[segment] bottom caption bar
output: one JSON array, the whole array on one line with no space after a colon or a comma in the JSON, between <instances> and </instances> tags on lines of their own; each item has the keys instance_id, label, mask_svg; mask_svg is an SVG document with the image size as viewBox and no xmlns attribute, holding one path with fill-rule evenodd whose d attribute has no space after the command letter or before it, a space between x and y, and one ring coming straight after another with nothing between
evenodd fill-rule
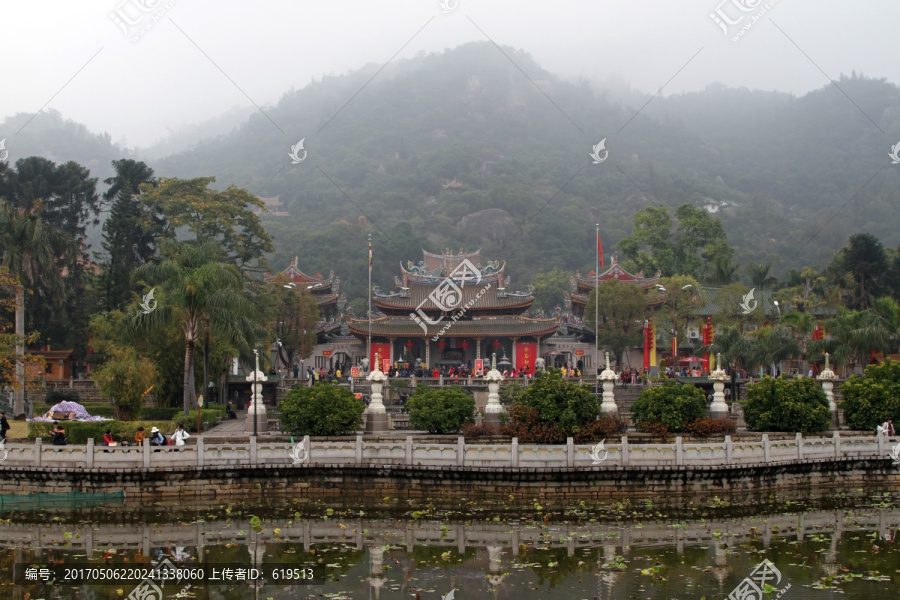
<instances>
[{"instance_id":1,"label":"bottom caption bar","mask_svg":"<svg viewBox=\"0 0 900 600\"><path fill-rule=\"evenodd\" d=\"M171 564L166 565L94 566L76 564L34 565L17 572L14 578L16 584L36 583L73 584L102 584L107 581L110 585L137 584L150 581L156 585L197 585L222 582L229 583L244 581L250 582L264 580L271 582L283 582L291 584L314 584L318 578L312 567L284 564L268 564L255 567L224 564L213 564L177 566Z\"/></svg>"}]
</instances>

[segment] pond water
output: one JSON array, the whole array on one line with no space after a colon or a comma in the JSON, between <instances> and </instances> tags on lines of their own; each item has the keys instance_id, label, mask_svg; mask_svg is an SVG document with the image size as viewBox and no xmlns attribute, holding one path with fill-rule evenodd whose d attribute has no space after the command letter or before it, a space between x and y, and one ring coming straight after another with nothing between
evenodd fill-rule
<instances>
[{"instance_id":1,"label":"pond water","mask_svg":"<svg viewBox=\"0 0 900 600\"><path fill-rule=\"evenodd\" d=\"M791 599L864 598L868 600L896 599L900 578L900 493L895 489L855 489L829 496L784 495L613 500L602 502L539 503L535 501L461 500L449 505L424 500L368 499L317 500L285 498L237 502L211 500L143 505L120 501L72 509L16 509L0 513L0 599L128 599L194 598L203 599L288 598L465 600L470 598L511 600L781 598ZM260 579L247 581L255 568Z\"/></svg>"}]
</instances>

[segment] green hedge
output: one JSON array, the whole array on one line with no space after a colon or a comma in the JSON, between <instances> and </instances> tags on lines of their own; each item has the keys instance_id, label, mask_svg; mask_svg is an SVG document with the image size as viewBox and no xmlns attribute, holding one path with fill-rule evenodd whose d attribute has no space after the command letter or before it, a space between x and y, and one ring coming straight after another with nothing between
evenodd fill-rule
<instances>
[{"instance_id":1,"label":"green hedge","mask_svg":"<svg viewBox=\"0 0 900 600\"><path fill-rule=\"evenodd\" d=\"M312 387L296 387L285 397L280 406L281 414L280 418L283 431L299 436L307 434L320 436L349 434L355 432L362 424L362 416L366 405L347 389L321 382Z\"/></svg>"},{"instance_id":2,"label":"green hedge","mask_svg":"<svg viewBox=\"0 0 900 600\"><path fill-rule=\"evenodd\" d=\"M476 406L474 399L457 386L450 386L443 388L427 388L421 385L407 403L407 407L410 417L410 426L415 429L423 429L434 434L449 434L458 432L463 425L474 421L473 417Z\"/></svg>"},{"instance_id":3,"label":"green hedge","mask_svg":"<svg viewBox=\"0 0 900 600\"><path fill-rule=\"evenodd\" d=\"M197 412L195 409L190 411L187 417L184 417L182 408L177 415L172 418L173 425L182 424L186 430L193 433L197 433ZM217 407L215 408L206 408L202 409L200 414L201 428L203 423L208 423L210 427L215 426L217 418L224 420L226 416L224 408Z\"/></svg>"},{"instance_id":4,"label":"green hedge","mask_svg":"<svg viewBox=\"0 0 900 600\"><path fill-rule=\"evenodd\" d=\"M772 431L809 433L825 431L830 427L832 417L827 399L819 381L809 377L796 380L780 377L773 379L768 376L747 387L747 397L743 404L744 418L748 428L753 431Z\"/></svg>"},{"instance_id":5,"label":"green hedge","mask_svg":"<svg viewBox=\"0 0 900 600\"><path fill-rule=\"evenodd\" d=\"M179 415L183 415L183 408L179 407L143 407L140 412L142 420L164 420L168 421L173 419Z\"/></svg>"},{"instance_id":6,"label":"green hedge","mask_svg":"<svg viewBox=\"0 0 900 600\"><path fill-rule=\"evenodd\" d=\"M896 423L900 423L900 362L887 359L882 365L867 365L863 376L854 375L839 388L843 399L840 405L851 429L874 431L877 426L892 418Z\"/></svg>"},{"instance_id":7,"label":"green hedge","mask_svg":"<svg viewBox=\"0 0 900 600\"><path fill-rule=\"evenodd\" d=\"M175 425L169 421L134 421L128 422L116 421L83 422L75 421L61 421L69 444L84 444L92 437L99 446L107 428L111 429L113 437L118 441L124 438L132 442L139 426L143 426L148 438L152 427L158 427L162 433L168 436L174 431ZM52 437L51 432L54 423L44 422L33 422L28 424L28 439L35 439L39 437L49 442Z\"/></svg>"},{"instance_id":8,"label":"green hedge","mask_svg":"<svg viewBox=\"0 0 900 600\"><path fill-rule=\"evenodd\" d=\"M79 394L75 389L55 389L51 390L46 393L44 402L49 406L55 405L60 402L67 401L81 403Z\"/></svg>"},{"instance_id":9,"label":"green hedge","mask_svg":"<svg viewBox=\"0 0 900 600\"><path fill-rule=\"evenodd\" d=\"M632 416L639 431L661 431L661 427L667 431L682 432L688 423L706 417L706 397L701 389L689 384L681 384L672 379L667 379L662 385L645 389L632 406Z\"/></svg>"}]
</instances>

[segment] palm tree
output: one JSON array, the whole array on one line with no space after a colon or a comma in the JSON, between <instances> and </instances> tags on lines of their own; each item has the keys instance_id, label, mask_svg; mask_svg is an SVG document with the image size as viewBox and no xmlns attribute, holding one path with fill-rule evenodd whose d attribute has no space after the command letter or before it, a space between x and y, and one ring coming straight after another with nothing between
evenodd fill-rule
<instances>
[{"instance_id":1,"label":"palm tree","mask_svg":"<svg viewBox=\"0 0 900 600\"><path fill-rule=\"evenodd\" d=\"M897 349L900 344L900 303L889 297L884 297L876 300L872 310L873 324L879 327L885 337L886 347L882 349L887 353Z\"/></svg>"},{"instance_id":2,"label":"palm tree","mask_svg":"<svg viewBox=\"0 0 900 600\"><path fill-rule=\"evenodd\" d=\"M196 392L194 378L194 356L197 343L202 332L207 345L210 331L246 354L263 329L251 316L254 312L254 305L245 294L243 278L235 266L219 262L221 251L215 243L175 242L164 248L164 259L159 262L146 264L136 270L135 276L155 283L162 290L154 309L133 314L133 324L137 330L155 327L174 319L178 321L184 334L185 344L183 405L185 416L196 401Z\"/></svg>"},{"instance_id":3,"label":"palm tree","mask_svg":"<svg viewBox=\"0 0 900 600\"><path fill-rule=\"evenodd\" d=\"M877 321L874 313L870 311L855 311L844 308L840 308L837 315L827 321L825 325L828 335L827 339L810 342L808 346L810 354L816 354L828 352L836 363L853 367L857 364L866 363L872 350L886 348L888 344L888 336L882 324Z\"/></svg>"},{"instance_id":4,"label":"palm tree","mask_svg":"<svg viewBox=\"0 0 900 600\"><path fill-rule=\"evenodd\" d=\"M789 329L781 326L767 326L751 333L750 352L754 362L759 366L768 366L799 354L800 350L799 344L794 340Z\"/></svg>"},{"instance_id":5,"label":"palm tree","mask_svg":"<svg viewBox=\"0 0 900 600\"><path fill-rule=\"evenodd\" d=\"M740 325L735 324L717 329L712 344L700 347L700 352L715 355L721 353L723 362L728 366L732 372L739 367L744 368L751 366L753 357L751 344L741 331Z\"/></svg>"},{"instance_id":6,"label":"palm tree","mask_svg":"<svg viewBox=\"0 0 900 600\"><path fill-rule=\"evenodd\" d=\"M754 288L761 290L774 287L778 282L777 278L770 274L772 266L771 262L760 262L754 263L752 262L747 265L746 270L751 280L751 283Z\"/></svg>"},{"instance_id":7,"label":"palm tree","mask_svg":"<svg viewBox=\"0 0 900 600\"><path fill-rule=\"evenodd\" d=\"M716 260L709 276L709 282L715 285L726 285L734 283L738 279L737 275L738 267L729 260Z\"/></svg>"},{"instance_id":8,"label":"palm tree","mask_svg":"<svg viewBox=\"0 0 900 600\"><path fill-rule=\"evenodd\" d=\"M51 298L58 299L61 293L61 278L56 263L57 253L62 248L66 248L66 237L57 229L45 223L40 214L40 205L30 210L14 207L7 202L0 200L0 250L2 254L2 263L16 279L15 294L16 311L15 318L15 331L17 339L16 352L18 358L16 366L16 386L13 409L14 417L24 416L24 385L25 295L26 286L33 290L39 285L43 285L50 293Z\"/></svg>"},{"instance_id":9,"label":"palm tree","mask_svg":"<svg viewBox=\"0 0 900 600\"><path fill-rule=\"evenodd\" d=\"M809 341L816 324L816 319L811 313L799 312L794 311L787 314L782 317L782 322L793 332L794 338L798 343L801 353L801 357L807 359L807 350Z\"/></svg>"}]
</instances>

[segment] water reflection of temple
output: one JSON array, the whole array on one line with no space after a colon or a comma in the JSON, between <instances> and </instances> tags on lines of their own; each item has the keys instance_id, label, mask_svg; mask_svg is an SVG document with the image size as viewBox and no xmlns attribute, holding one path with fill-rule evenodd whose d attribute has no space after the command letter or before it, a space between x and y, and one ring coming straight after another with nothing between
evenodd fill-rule
<instances>
[{"instance_id":1,"label":"water reflection of temple","mask_svg":"<svg viewBox=\"0 0 900 600\"><path fill-rule=\"evenodd\" d=\"M793 514L771 513L735 519L732 514L712 515L703 520L645 520L635 523L607 520L598 521L522 522L411 520L356 518L353 513L327 520L319 518L265 518L255 527L247 517L188 521L173 513L170 521L149 523L113 516L108 523L94 521L82 512L47 525L46 514L18 514L16 521L0 521L0 536L7 547L0 555L17 579L34 563L69 563L94 557L99 562L100 551L116 548L115 556L143 562L163 551L171 558L173 549L186 548L184 565L190 567L192 559L218 563L224 555L241 567L291 562L314 564L321 574L332 572L339 580L330 588L315 589L325 595L333 589L371 592L371 599L398 593L412 597L427 587L433 591L422 598L436 598L458 588L457 597L491 597L497 599L544 597L563 600L566 589L544 585L537 594L528 595L543 573L569 585L584 581L580 594L589 589L601 600L621 597L622 586L648 583L638 567L648 567L663 559L670 570L681 569L679 576L703 572L713 575L695 579L696 587L681 590L693 597L701 596L699 586L715 586L724 598L739 577L746 575L768 553L773 560L787 549L798 553L811 538L821 565L801 566L832 575L841 561L854 556L860 546L852 541L877 532L883 537L900 528L900 509L890 508L874 511L807 510ZM296 598L271 581L259 597ZM561 564L552 567L547 564L548 555ZM21 587L11 597L25 597ZM683 582L670 571L671 582ZM887 549L889 542L876 541ZM745 551L750 544L757 552Z\"/></svg>"}]
</instances>

